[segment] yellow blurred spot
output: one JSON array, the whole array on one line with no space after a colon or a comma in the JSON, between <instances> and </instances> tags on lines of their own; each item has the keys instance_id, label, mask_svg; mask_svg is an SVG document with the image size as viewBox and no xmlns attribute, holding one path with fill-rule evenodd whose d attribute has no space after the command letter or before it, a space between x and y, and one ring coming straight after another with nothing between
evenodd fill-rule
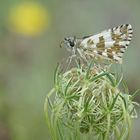
<instances>
[{"instance_id":1,"label":"yellow blurred spot","mask_svg":"<svg viewBox=\"0 0 140 140\"><path fill-rule=\"evenodd\" d=\"M48 28L49 20L49 14L46 8L45 10L42 6L36 3L26 3L28 2L17 5L11 9L9 17L10 21L10 28L16 32L26 35L30 35L32 36L37 35L44 31L44 29L46 29Z\"/></svg>"}]
</instances>

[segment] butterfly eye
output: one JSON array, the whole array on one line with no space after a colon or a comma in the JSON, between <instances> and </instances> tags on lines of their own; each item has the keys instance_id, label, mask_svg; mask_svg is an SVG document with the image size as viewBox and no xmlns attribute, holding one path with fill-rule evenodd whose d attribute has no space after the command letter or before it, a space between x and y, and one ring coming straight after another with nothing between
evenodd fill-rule
<instances>
[{"instance_id":1,"label":"butterfly eye","mask_svg":"<svg viewBox=\"0 0 140 140\"><path fill-rule=\"evenodd\" d=\"M74 47L74 41L69 41L70 46L73 47Z\"/></svg>"}]
</instances>

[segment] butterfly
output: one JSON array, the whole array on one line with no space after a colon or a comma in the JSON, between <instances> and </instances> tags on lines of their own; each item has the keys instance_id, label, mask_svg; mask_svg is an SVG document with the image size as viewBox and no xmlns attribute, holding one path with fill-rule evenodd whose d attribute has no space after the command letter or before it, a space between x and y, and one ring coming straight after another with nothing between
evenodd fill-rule
<instances>
[{"instance_id":1,"label":"butterfly","mask_svg":"<svg viewBox=\"0 0 140 140\"><path fill-rule=\"evenodd\" d=\"M72 52L73 55L78 55L82 58L88 60L86 59L93 58L97 59L101 58L104 60L108 60L112 62L119 63L121 64L123 55L131 41L133 33L132 26L129 24L124 24L120 26L119 26L103 31L102 32L95 35L86 36L82 38L76 38L76 36L71 37L67 37L62 41L60 45L61 47L64 46L67 50Z\"/></svg>"}]
</instances>

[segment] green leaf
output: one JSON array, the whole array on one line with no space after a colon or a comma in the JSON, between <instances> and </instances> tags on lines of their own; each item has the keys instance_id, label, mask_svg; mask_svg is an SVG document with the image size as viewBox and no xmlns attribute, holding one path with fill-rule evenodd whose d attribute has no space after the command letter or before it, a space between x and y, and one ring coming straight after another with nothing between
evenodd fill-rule
<instances>
[{"instance_id":1,"label":"green leaf","mask_svg":"<svg viewBox=\"0 0 140 140\"><path fill-rule=\"evenodd\" d=\"M85 78L88 79L89 79L89 75L91 68L93 64L93 60L92 60L89 65L87 70Z\"/></svg>"},{"instance_id":2,"label":"green leaf","mask_svg":"<svg viewBox=\"0 0 140 140\"><path fill-rule=\"evenodd\" d=\"M92 82L108 74L108 72L103 72L105 73L101 73L95 76L91 79L90 78L90 82Z\"/></svg>"},{"instance_id":3,"label":"green leaf","mask_svg":"<svg viewBox=\"0 0 140 140\"><path fill-rule=\"evenodd\" d=\"M127 108L127 102L125 96L123 96L119 94L119 95L123 101L125 108L126 110Z\"/></svg>"},{"instance_id":4,"label":"green leaf","mask_svg":"<svg viewBox=\"0 0 140 140\"><path fill-rule=\"evenodd\" d=\"M140 89L137 89L133 94L131 97L131 99L133 99L140 93Z\"/></svg>"},{"instance_id":5,"label":"green leaf","mask_svg":"<svg viewBox=\"0 0 140 140\"><path fill-rule=\"evenodd\" d=\"M118 93L117 96L114 98L112 103L109 109L111 111L113 108L116 102L119 95Z\"/></svg>"},{"instance_id":6,"label":"green leaf","mask_svg":"<svg viewBox=\"0 0 140 140\"><path fill-rule=\"evenodd\" d=\"M106 75L112 84L113 87L116 87L116 85L113 78L110 73L107 73Z\"/></svg>"},{"instance_id":7,"label":"green leaf","mask_svg":"<svg viewBox=\"0 0 140 140\"><path fill-rule=\"evenodd\" d=\"M70 87L71 81L73 78L72 76L68 81L67 85L66 86L64 94L66 95L69 87Z\"/></svg>"},{"instance_id":8,"label":"green leaf","mask_svg":"<svg viewBox=\"0 0 140 140\"><path fill-rule=\"evenodd\" d=\"M55 70L54 75L54 82L56 86L58 83L58 77L59 73L60 65L58 64Z\"/></svg>"}]
</instances>

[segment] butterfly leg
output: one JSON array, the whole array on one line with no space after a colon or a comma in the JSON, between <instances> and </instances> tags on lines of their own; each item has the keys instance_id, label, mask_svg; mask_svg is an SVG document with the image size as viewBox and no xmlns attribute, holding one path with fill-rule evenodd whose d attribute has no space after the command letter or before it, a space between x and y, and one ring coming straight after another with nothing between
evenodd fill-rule
<instances>
[{"instance_id":1,"label":"butterfly leg","mask_svg":"<svg viewBox=\"0 0 140 140\"><path fill-rule=\"evenodd\" d=\"M69 56L66 62L66 66L65 70L68 70L72 62L72 60L77 56L74 54L70 56Z\"/></svg>"},{"instance_id":2,"label":"butterfly leg","mask_svg":"<svg viewBox=\"0 0 140 140\"><path fill-rule=\"evenodd\" d=\"M89 61L88 60L84 51L80 49L77 49L78 54L79 52L80 58L82 58L84 62L88 64Z\"/></svg>"}]
</instances>

